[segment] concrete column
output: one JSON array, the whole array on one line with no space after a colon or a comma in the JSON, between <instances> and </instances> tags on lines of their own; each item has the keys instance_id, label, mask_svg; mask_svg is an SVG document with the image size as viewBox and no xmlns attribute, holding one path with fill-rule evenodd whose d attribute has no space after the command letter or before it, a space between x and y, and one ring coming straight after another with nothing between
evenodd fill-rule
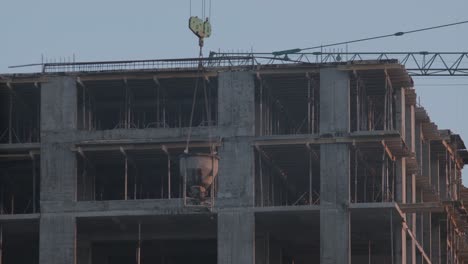
<instances>
[{"instance_id":1,"label":"concrete column","mask_svg":"<svg viewBox=\"0 0 468 264\"><path fill-rule=\"evenodd\" d=\"M436 155L431 155L431 159L430 164L431 168L431 181L432 185L438 194L440 193L439 182L439 168L438 157L434 156Z\"/></svg>"},{"instance_id":2,"label":"concrete column","mask_svg":"<svg viewBox=\"0 0 468 264\"><path fill-rule=\"evenodd\" d=\"M41 93L41 191L40 195L41 201L41 208L46 212L49 203L62 204L76 200L76 174L77 162L75 154L71 150L72 143L61 134L76 130L77 106L77 91L75 78L69 77L51 77L48 82L42 84ZM75 217L59 213L49 214L42 212L40 221L39 264L75 264Z\"/></svg>"},{"instance_id":3,"label":"concrete column","mask_svg":"<svg viewBox=\"0 0 468 264\"><path fill-rule=\"evenodd\" d=\"M396 202L401 203L406 203L407 199L406 200L407 195L406 186L406 159L404 158L399 159L401 160L397 160L396 165L396 173L395 192L395 196Z\"/></svg>"},{"instance_id":4,"label":"concrete column","mask_svg":"<svg viewBox=\"0 0 468 264\"><path fill-rule=\"evenodd\" d=\"M75 264L75 219L73 216L61 215L42 214L40 221L39 258L39 264Z\"/></svg>"},{"instance_id":5,"label":"concrete column","mask_svg":"<svg viewBox=\"0 0 468 264\"><path fill-rule=\"evenodd\" d=\"M412 173L411 182L411 194L412 196L411 201L412 203L416 203L417 192L416 185L416 175ZM411 244L411 259L412 259L411 263L417 263L416 260L417 260L416 255L417 257L416 250L417 250L416 246L416 242L413 240ZM411 214L411 227L412 233L416 235L417 225L417 220L416 213L412 213L414 214Z\"/></svg>"},{"instance_id":6,"label":"concrete column","mask_svg":"<svg viewBox=\"0 0 468 264\"><path fill-rule=\"evenodd\" d=\"M249 72L224 72L219 74L218 83L218 118L219 126L229 127L229 133L233 136L255 136L255 88L254 75Z\"/></svg>"},{"instance_id":7,"label":"concrete column","mask_svg":"<svg viewBox=\"0 0 468 264\"><path fill-rule=\"evenodd\" d=\"M217 257L218 259L217 264L235 264L242 263L251 264L255 263L255 217L253 212L229 211L218 212L218 252Z\"/></svg>"},{"instance_id":8,"label":"concrete column","mask_svg":"<svg viewBox=\"0 0 468 264\"><path fill-rule=\"evenodd\" d=\"M428 140L424 140L422 143L422 168L422 176L427 177L429 180L429 182L432 182L431 172L431 168L430 141Z\"/></svg>"},{"instance_id":9,"label":"concrete column","mask_svg":"<svg viewBox=\"0 0 468 264\"><path fill-rule=\"evenodd\" d=\"M218 102L219 120L219 125L227 128L228 134L219 150L220 162L219 166L218 187L216 206L221 207L229 207L254 206L254 165L255 159L252 144L255 133L255 115L253 114L255 109L255 94L254 75L248 72L225 72L219 74ZM229 134L232 133L232 138Z\"/></svg>"},{"instance_id":10,"label":"concrete column","mask_svg":"<svg viewBox=\"0 0 468 264\"><path fill-rule=\"evenodd\" d=\"M348 133L350 130L350 87L349 74L345 71L341 71L334 68L325 68L320 70L320 134L338 134Z\"/></svg>"},{"instance_id":11,"label":"concrete column","mask_svg":"<svg viewBox=\"0 0 468 264\"><path fill-rule=\"evenodd\" d=\"M240 208L254 206L254 151L252 144L255 133L255 94L254 75L248 72L225 72L219 74L218 97L218 122L220 127L226 128L226 134L218 153L220 157L217 198L215 204L218 209L218 263L227 264L248 263L255 264L255 217L253 212Z\"/></svg>"},{"instance_id":12,"label":"concrete column","mask_svg":"<svg viewBox=\"0 0 468 264\"><path fill-rule=\"evenodd\" d=\"M395 95L396 93L396 110L395 108L396 114L396 129L401 132L400 133L402 139L406 141L406 107L405 92L405 88L401 88L396 90Z\"/></svg>"},{"instance_id":13,"label":"concrete column","mask_svg":"<svg viewBox=\"0 0 468 264\"><path fill-rule=\"evenodd\" d=\"M69 77L51 77L48 82L42 84L41 93L41 201L71 201L75 200L76 181L76 156L70 149L72 144L67 144L66 139L60 136L61 133L76 130L77 101L77 95L76 82L75 78Z\"/></svg>"},{"instance_id":14,"label":"concrete column","mask_svg":"<svg viewBox=\"0 0 468 264\"><path fill-rule=\"evenodd\" d=\"M325 144L320 146L320 155L321 163L320 174L321 181L320 220L320 241L321 249L320 253L321 259L320 264L343 263L350 263L350 213L348 208L349 198L349 169L350 163L348 146L344 144ZM335 165L340 163L340 167Z\"/></svg>"},{"instance_id":15,"label":"concrete column","mask_svg":"<svg viewBox=\"0 0 468 264\"><path fill-rule=\"evenodd\" d=\"M41 131L43 132L67 130L72 130L76 129L77 117L77 98L76 79L72 77L50 77L48 82L41 84Z\"/></svg>"},{"instance_id":16,"label":"concrete column","mask_svg":"<svg viewBox=\"0 0 468 264\"><path fill-rule=\"evenodd\" d=\"M422 167L423 169L422 162L423 158L422 157L422 138L421 123L419 122L418 121L415 125L415 147L416 159L418 162L419 168L419 172L422 173Z\"/></svg>"},{"instance_id":17,"label":"concrete column","mask_svg":"<svg viewBox=\"0 0 468 264\"><path fill-rule=\"evenodd\" d=\"M251 145L251 140L247 138L229 138L224 141L223 144L218 153L220 157L218 183L218 191L215 205L220 208L227 207L239 207L254 206L254 156L253 149Z\"/></svg>"},{"instance_id":18,"label":"concrete column","mask_svg":"<svg viewBox=\"0 0 468 264\"><path fill-rule=\"evenodd\" d=\"M322 144L320 147L320 178L321 182L320 191L320 263L324 264L339 263L350 263L351 248L350 241L350 214L348 206L350 199L350 155L349 146L345 144ZM335 135L339 136L350 132L350 88L349 75L347 72L329 68L320 69L320 135ZM340 167L335 165L340 163Z\"/></svg>"}]
</instances>

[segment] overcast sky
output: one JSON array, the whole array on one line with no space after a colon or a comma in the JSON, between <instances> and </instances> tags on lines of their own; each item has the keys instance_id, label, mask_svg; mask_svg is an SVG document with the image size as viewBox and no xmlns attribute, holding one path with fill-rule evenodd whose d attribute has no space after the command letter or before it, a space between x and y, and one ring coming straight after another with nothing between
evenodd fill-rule
<instances>
[{"instance_id":1,"label":"overcast sky","mask_svg":"<svg viewBox=\"0 0 468 264\"><path fill-rule=\"evenodd\" d=\"M0 72L15 72L7 66L40 62L42 56L50 60L75 57L80 61L197 57L197 40L187 28L190 9L190 0L134 0L1 0ZM306 0L211 0L212 37L205 42L205 55L211 50L234 51L270 51L294 48L300 48L379 35L468 20L468 0L397 0L389 1L367 0L316 1ZM425 77L415 79L415 86L422 105L426 107L432 119L442 128L449 128L458 133L468 142L468 131L467 112L464 107L468 94L468 78L453 77L447 78ZM468 24L394 38L352 44L347 47L351 51L468 51ZM192 0L192 15L201 15L201 0ZM468 185L468 170L464 169L464 183ZM34 68L21 70L38 71Z\"/></svg>"}]
</instances>

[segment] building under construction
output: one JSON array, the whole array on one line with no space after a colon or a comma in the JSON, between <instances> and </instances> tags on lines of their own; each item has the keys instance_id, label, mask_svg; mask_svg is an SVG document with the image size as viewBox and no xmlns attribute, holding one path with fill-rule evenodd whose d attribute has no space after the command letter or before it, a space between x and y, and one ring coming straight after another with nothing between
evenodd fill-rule
<instances>
[{"instance_id":1,"label":"building under construction","mask_svg":"<svg viewBox=\"0 0 468 264\"><path fill-rule=\"evenodd\" d=\"M116 264L139 263L176 264L188 263L277 264L320 263L457 264L468 263L467 214L464 204L468 193L461 183L461 170L468 161L468 153L460 136L433 123L422 106L417 103L413 80L406 68L395 60L366 60L355 62L257 64L253 57L219 56L210 58L143 61L47 64L41 73L0 75L0 263L81 264Z\"/></svg>"}]
</instances>

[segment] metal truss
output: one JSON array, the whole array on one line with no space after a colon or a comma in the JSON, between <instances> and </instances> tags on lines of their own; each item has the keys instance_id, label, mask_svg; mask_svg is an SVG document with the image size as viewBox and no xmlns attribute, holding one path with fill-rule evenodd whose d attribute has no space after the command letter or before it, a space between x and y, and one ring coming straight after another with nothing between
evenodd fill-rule
<instances>
[{"instance_id":1,"label":"metal truss","mask_svg":"<svg viewBox=\"0 0 468 264\"><path fill-rule=\"evenodd\" d=\"M218 56L222 57L235 55L240 56L252 56L258 64L296 63L351 63L359 63L367 61L386 62L395 61L404 65L410 76L468 76L468 52L424 52L322 52L300 53L293 53L277 55L270 53L212 53L212 56Z\"/></svg>"},{"instance_id":2,"label":"metal truss","mask_svg":"<svg viewBox=\"0 0 468 264\"><path fill-rule=\"evenodd\" d=\"M411 76L468 76L468 52L427 52L334 52L284 53L280 55L271 53L227 53L211 52L209 57L201 58L166 59L162 60L105 61L94 62L47 63L41 64L43 73L52 72L99 72L120 71L124 70L129 71L133 70L138 71L177 71L196 70L201 63L205 68L226 67L251 67L253 68L264 65L281 64L292 64L296 63L305 64L356 64L374 61L377 63L401 63L406 69Z\"/></svg>"}]
</instances>

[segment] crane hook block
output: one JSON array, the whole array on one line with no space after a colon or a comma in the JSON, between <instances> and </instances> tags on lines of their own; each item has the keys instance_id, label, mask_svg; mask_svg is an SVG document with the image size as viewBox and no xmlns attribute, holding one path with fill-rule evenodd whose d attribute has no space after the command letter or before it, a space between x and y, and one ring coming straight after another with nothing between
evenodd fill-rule
<instances>
[{"instance_id":1,"label":"crane hook block","mask_svg":"<svg viewBox=\"0 0 468 264\"><path fill-rule=\"evenodd\" d=\"M210 37L211 33L211 25L208 18L204 21L196 16L192 16L189 20L189 27L192 32L198 37L201 39Z\"/></svg>"}]
</instances>

